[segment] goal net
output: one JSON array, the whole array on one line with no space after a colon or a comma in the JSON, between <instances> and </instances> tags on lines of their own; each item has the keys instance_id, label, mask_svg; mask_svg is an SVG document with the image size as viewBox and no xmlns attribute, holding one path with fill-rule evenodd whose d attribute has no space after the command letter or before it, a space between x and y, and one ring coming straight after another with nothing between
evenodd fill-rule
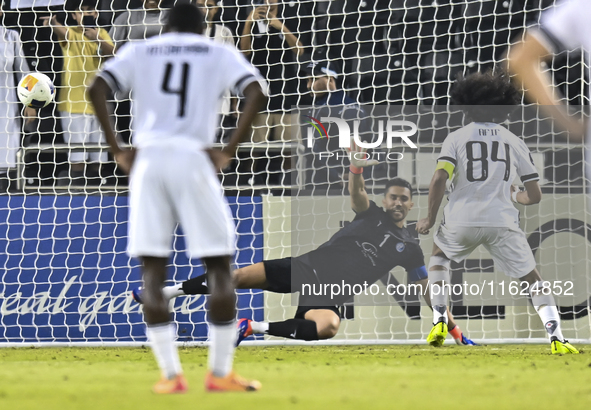
<instances>
[{"instance_id":1,"label":"goal net","mask_svg":"<svg viewBox=\"0 0 591 410\"><path fill-rule=\"evenodd\" d=\"M408 226L426 216L428 187L443 139L458 123L450 124L448 108L450 88L457 76L495 68L523 29L539 22L540 12L554 5L554 0L521 1L469 0L330 1L198 0L208 21L205 35L241 50L267 80L270 96L267 109L256 118L252 140L241 145L234 163L219 176L235 221L238 240L235 267L244 267L259 261L300 255L321 245L354 217L346 187L348 161L345 150L331 151L342 156L322 169L306 141L323 136L305 115L315 118L327 98L308 80L327 74L334 79L331 106L360 104L374 125L385 116L414 118L418 136L411 137L417 148L399 143L383 153L397 153L364 174L370 198L380 205L385 182L399 176L412 183L414 206L407 218ZM3 130L0 208L4 222L0 229L0 345L145 343L146 338L141 306L132 301L131 290L142 285L138 261L127 256L127 180L111 159L95 154L107 151L103 143L88 138L92 128L73 127L62 102L39 110L38 118L21 124L13 92L21 72L16 56L22 53L30 69L50 75L58 91L58 102L69 92L67 59L86 59L83 83L95 75L89 59L100 65L106 56L72 55L53 29L44 25L45 17L56 16L57 23L76 31L79 2L10 0L5 6L3 56L7 62L2 77L1 126ZM580 342L591 340L589 259L591 250L583 146L568 142L550 125L543 125L541 110L531 107L505 123L517 134L524 137L540 175L544 197L541 204L521 209L521 225L533 250L542 276L553 284L560 282L562 296L556 297L566 338ZM451 295L451 309L463 331L477 342L544 342L547 336L538 317L526 298L513 298L511 280L496 270L488 253L479 247L464 263L452 265L452 284L491 286L486 295ZM400 291L409 283L403 268L396 268L377 283L380 295L362 295L341 309L341 328L331 343L422 343L431 328L431 310L417 299L401 295L381 295L390 283ZM97 1L98 20L88 23L102 28L117 50L126 43L161 34L170 0ZM562 53L546 66L562 96L570 105L587 106L588 69L582 53ZM293 317L298 298L254 290L239 290L238 316L257 320L278 321ZM180 342L199 343L207 340L206 296L187 296L170 301ZM203 265L183 254L184 238L180 229L174 237L168 284L204 274ZM120 139L129 143L133 128L129 96L116 95L111 103L112 117ZM236 123L240 99L227 93L222 99L216 144L226 143ZM87 166L80 171L71 165L72 152L87 158ZM433 242L430 235L420 238L427 263ZM258 336L254 343L288 343L293 342Z\"/></svg>"}]
</instances>

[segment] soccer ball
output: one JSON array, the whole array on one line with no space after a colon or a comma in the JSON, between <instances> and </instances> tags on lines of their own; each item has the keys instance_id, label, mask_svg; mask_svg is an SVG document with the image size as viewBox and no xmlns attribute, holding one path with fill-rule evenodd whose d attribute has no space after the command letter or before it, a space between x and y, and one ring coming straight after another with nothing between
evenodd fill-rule
<instances>
[{"instance_id":1,"label":"soccer ball","mask_svg":"<svg viewBox=\"0 0 591 410\"><path fill-rule=\"evenodd\" d=\"M36 72L28 74L22 78L17 87L17 94L22 104L28 107L37 108L42 108L48 105L55 98L55 88L53 83L47 75Z\"/></svg>"}]
</instances>

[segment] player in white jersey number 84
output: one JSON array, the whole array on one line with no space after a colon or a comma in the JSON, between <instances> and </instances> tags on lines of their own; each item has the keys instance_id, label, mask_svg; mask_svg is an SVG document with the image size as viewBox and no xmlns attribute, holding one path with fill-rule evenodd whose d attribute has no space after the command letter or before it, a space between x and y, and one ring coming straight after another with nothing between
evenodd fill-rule
<instances>
[{"instance_id":1,"label":"player in white jersey number 84","mask_svg":"<svg viewBox=\"0 0 591 410\"><path fill-rule=\"evenodd\" d=\"M427 339L428 343L434 346L441 346L447 334L447 309L450 279L450 261L461 262L482 244L490 254L497 269L522 283L527 283L531 301L550 337L552 354L579 353L562 335L559 315L553 295L544 291L545 286L540 275L525 235L519 226L519 214L511 201L526 205L537 204L541 199L542 194L538 182L539 176L525 142L497 123L506 119L507 110L495 110L493 106L509 106L518 104L519 96L504 73L475 73L455 83L451 93L452 104L461 106L471 123L452 133L444 141L436 170L429 188L428 217L420 220L417 225L417 232L427 235L433 226L445 192L447 178L452 180L448 201L444 209L442 222L434 236L434 243L428 274L430 284L439 288L432 293L432 305L434 316L434 326ZM516 191L512 183L517 176L525 184L525 191Z\"/></svg>"}]
</instances>

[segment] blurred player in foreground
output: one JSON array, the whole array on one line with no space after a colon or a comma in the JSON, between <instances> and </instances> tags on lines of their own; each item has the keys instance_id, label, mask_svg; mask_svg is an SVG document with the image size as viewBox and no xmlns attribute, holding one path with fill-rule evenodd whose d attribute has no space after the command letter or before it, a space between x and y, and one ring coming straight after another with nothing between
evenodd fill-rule
<instances>
[{"instance_id":1,"label":"blurred player in foreground","mask_svg":"<svg viewBox=\"0 0 591 410\"><path fill-rule=\"evenodd\" d=\"M130 213L128 254L141 260L144 285L144 313L147 324L147 335L162 373L162 379L153 388L156 393L181 393L187 390L174 340L176 332L175 325L171 323L167 300L162 293L173 234L178 222L187 234L187 251L190 256L201 258L207 269L212 294L209 300L210 339L209 370L205 382L206 389L212 391L244 391L259 390L260 382L243 380L232 371L236 331L235 292L231 277L230 260L235 251L234 223L216 175L216 169L224 168L235 153L237 146L249 133L252 120L266 99L259 83L261 79L257 71L233 48L217 44L202 36L203 16L193 4L177 4L169 13L165 34L159 37L124 45L113 59L109 60L90 88L90 96L112 152L119 166L130 175ZM134 111L137 127L133 142L136 150L123 150L119 147L109 120L106 98L111 92L133 90ZM218 100L228 87L246 97L244 110L235 133L224 151L211 150L215 134Z\"/></svg>"},{"instance_id":2,"label":"blurred player in foreground","mask_svg":"<svg viewBox=\"0 0 591 410\"><path fill-rule=\"evenodd\" d=\"M569 131L571 139L581 142L586 132L585 124L568 114L565 106L560 100L557 92L548 73L542 71L541 61L550 61L553 55L564 51L582 48L591 53L591 9L587 0L572 0L563 2L542 14L540 26L528 30L525 35L523 41L511 46L508 56L508 69L516 78L532 101L541 105L544 110L549 114L565 129ZM587 146L586 164L587 175L591 177L591 152ZM589 55L585 52L585 57L589 60Z\"/></svg>"},{"instance_id":3,"label":"blurred player in foreground","mask_svg":"<svg viewBox=\"0 0 591 410\"><path fill-rule=\"evenodd\" d=\"M420 285L418 294L423 293L428 304L430 299L424 293L427 283L427 273L424 264L424 256L418 242L405 226L406 215L413 206L411 184L400 178L393 179L386 184L381 208L368 198L362 173L363 167L377 165L377 160L357 160L353 155L350 170L349 187L351 204L356 216L352 222L341 229L328 241L315 250L297 257L263 261L234 271L234 285L240 289L261 289L278 293L290 293L302 290L304 284L346 283L352 287L356 284L373 283L385 276L396 266L404 266L408 275L408 282ZM340 324L339 303L352 301L352 295L342 295L340 299L333 300L326 296L304 296L300 293L299 305L294 318L279 322L259 322L243 319L238 323L239 342L254 333L311 341L332 338L337 334ZM163 289L169 299L178 296L210 293L210 282L203 275ZM464 336L450 314L450 332L459 345L474 345L472 341ZM141 303L144 298L144 289L135 289L134 298ZM358 158L365 158L365 151L355 147Z\"/></svg>"},{"instance_id":4,"label":"blurred player in foreground","mask_svg":"<svg viewBox=\"0 0 591 410\"><path fill-rule=\"evenodd\" d=\"M512 202L528 205L536 204L541 201L542 193L538 183L539 177L528 148L524 142L505 128L491 121L503 121L496 117L490 106L509 106L519 104L519 93L511 85L505 74L477 73L456 82L451 93L452 105L463 105L467 115L473 122L449 135L444 141L436 170L430 185L428 205L428 217L417 222L417 232L427 235L433 226L446 189L446 181L451 178L452 184L442 222L434 237L434 244L428 272L430 284L450 284L450 260L461 262L473 252L479 245L483 245L490 253L496 267L514 279L527 284L532 303L550 337L552 354L579 353L562 335L559 315L555 301L535 267L536 263L524 233L519 226L519 213ZM443 286L441 292L433 292L432 299L434 318L434 326L427 339L428 344L439 347L443 344L448 331L448 320L446 312L450 287ZM523 193L511 184L518 175L526 188Z\"/></svg>"}]
</instances>

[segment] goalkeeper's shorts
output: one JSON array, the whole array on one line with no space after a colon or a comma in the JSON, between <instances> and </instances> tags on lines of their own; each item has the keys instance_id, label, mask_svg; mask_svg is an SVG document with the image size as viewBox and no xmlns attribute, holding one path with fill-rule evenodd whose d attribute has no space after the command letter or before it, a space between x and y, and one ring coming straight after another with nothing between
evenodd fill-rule
<instances>
[{"instance_id":1,"label":"goalkeeper's shorts","mask_svg":"<svg viewBox=\"0 0 591 410\"><path fill-rule=\"evenodd\" d=\"M442 224L438 229L434 237L434 242L448 258L456 262L460 262L467 258L478 246L483 245L490 254L494 262L495 269L503 272L513 278L521 278L535 269L536 263L524 232L519 229L502 227L461 227Z\"/></svg>"}]
</instances>

